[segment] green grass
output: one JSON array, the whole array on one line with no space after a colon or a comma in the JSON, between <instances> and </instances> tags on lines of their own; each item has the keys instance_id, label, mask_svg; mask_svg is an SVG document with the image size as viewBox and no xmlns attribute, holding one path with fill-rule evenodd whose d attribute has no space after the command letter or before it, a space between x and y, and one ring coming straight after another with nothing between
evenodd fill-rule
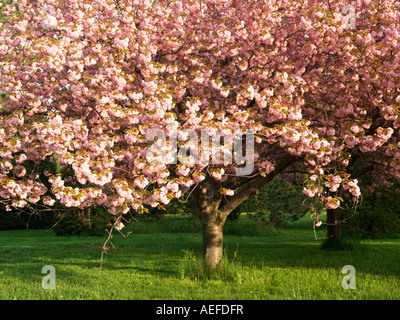
<instances>
[{"instance_id":1,"label":"green grass","mask_svg":"<svg viewBox=\"0 0 400 320\"><path fill-rule=\"evenodd\" d=\"M311 220L307 216L279 231L266 227L256 227L254 221L243 216L238 220L227 225L224 240L225 256L218 271L211 275L203 271L201 257L202 236L196 222L189 216L175 217L171 216L160 222L142 222L131 225L132 234L126 239L116 233L112 241L117 249L109 249L99 273L101 250L105 237L57 237L52 231L32 230L0 231L0 299L238 299L400 299L400 239L362 240L342 251L327 252L321 249L321 242L314 239ZM344 275L341 271L344 265L354 265L356 272L356 290L344 290L340 283ZM53 265L56 271L56 289L43 290L41 283L43 275L41 271L44 265ZM319 236L325 236L323 230Z\"/></svg>"}]
</instances>

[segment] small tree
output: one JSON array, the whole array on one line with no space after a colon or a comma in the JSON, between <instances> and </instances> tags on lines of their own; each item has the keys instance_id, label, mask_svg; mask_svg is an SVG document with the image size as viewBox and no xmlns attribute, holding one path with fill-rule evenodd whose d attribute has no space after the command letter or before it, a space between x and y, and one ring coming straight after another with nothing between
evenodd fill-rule
<instances>
[{"instance_id":1,"label":"small tree","mask_svg":"<svg viewBox=\"0 0 400 320\"><path fill-rule=\"evenodd\" d=\"M260 193L250 198L234 209L235 212L246 212L253 213L254 217L259 218L277 227L282 225L289 221L295 221L304 216L309 209L309 207L305 204L306 196L302 195L300 186L288 184L286 181L275 181L260 189Z\"/></svg>"},{"instance_id":2,"label":"small tree","mask_svg":"<svg viewBox=\"0 0 400 320\"><path fill-rule=\"evenodd\" d=\"M347 221L345 232L351 235L357 235L363 238L376 238L376 237L400 235L400 205L399 181L394 180L392 183L387 181L385 186L377 186L373 192L365 192L359 207L353 217ZM364 176L360 184L367 188L373 186L373 181L377 179L373 176ZM347 218L350 214L346 213L343 218Z\"/></svg>"}]
</instances>

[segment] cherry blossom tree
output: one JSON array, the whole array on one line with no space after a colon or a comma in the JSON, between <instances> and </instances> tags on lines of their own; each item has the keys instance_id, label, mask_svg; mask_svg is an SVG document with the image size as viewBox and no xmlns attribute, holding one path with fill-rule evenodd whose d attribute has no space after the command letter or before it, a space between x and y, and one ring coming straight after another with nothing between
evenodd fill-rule
<instances>
[{"instance_id":1,"label":"cherry blossom tree","mask_svg":"<svg viewBox=\"0 0 400 320\"><path fill-rule=\"evenodd\" d=\"M279 175L303 175L304 193L316 201L312 206L315 225L320 226L318 209L321 205L332 211L347 203L338 193L341 189L349 196L348 205L355 206L361 194L355 171L368 170L379 176L378 185L400 175L399 124L399 47L399 3L393 0L321 1L259 0L43 0L33 1L21 0L1 8L7 19L0 28L0 89L6 97L0 116L0 196L10 207L50 208L56 201L67 207L103 206L114 216L119 229L122 215L132 209L139 211L169 203L174 198L184 199L189 193L196 196L204 227L203 253L206 266L213 271L222 256L223 228L227 217L233 209ZM36 169L27 171L24 163L29 160L37 164L54 158L73 173L67 176L45 173L52 188L46 188ZM196 149L195 138L200 139L200 132L210 133L202 142L218 134L225 138L221 148L203 146ZM170 161L175 148L196 152L180 155L176 161ZM220 161L197 161L216 154L220 155ZM251 163L253 170L243 173L242 166ZM362 162L364 168L354 170L355 161ZM232 140L243 149L234 149Z\"/></svg>"}]
</instances>

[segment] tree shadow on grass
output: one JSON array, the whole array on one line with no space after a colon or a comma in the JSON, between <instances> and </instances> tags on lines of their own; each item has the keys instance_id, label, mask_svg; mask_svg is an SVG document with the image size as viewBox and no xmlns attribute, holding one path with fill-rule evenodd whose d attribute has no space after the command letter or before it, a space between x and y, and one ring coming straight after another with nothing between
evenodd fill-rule
<instances>
[{"instance_id":1,"label":"tree shadow on grass","mask_svg":"<svg viewBox=\"0 0 400 320\"><path fill-rule=\"evenodd\" d=\"M344 265L353 265L358 272L386 276L394 276L400 278L399 270L400 260L400 240L369 241L352 251L327 252L320 248L320 242L312 239L307 240L286 234L282 239L278 236L256 237L225 236L224 245L227 259L249 269L254 268L258 269L269 268L337 269L339 273ZM0 245L0 269L3 275L17 278L28 283L39 283L43 277L41 270L44 265L53 265L56 269L59 276L65 279L95 275L100 265L100 261L103 239L58 237L46 235L43 239L36 233L36 237L30 238L27 245L21 246L24 242L20 241L13 245L12 237L5 241L4 246ZM125 238L115 238L114 243L118 249L110 248L103 261L102 272L106 274L115 273L149 275L166 279L180 279L182 270L179 268L187 257L183 250L191 251L198 261L201 261L202 251L202 239L200 234L143 234Z\"/></svg>"},{"instance_id":2,"label":"tree shadow on grass","mask_svg":"<svg viewBox=\"0 0 400 320\"><path fill-rule=\"evenodd\" d=\"M330 252L321 248L321 241L312 240L308 241L297 241L271 242L248 238L244 242L239 238L225 239L225 244L228 258L236 255L241 264L249 267L294 268L303 268L310 269L333 268L340 271L346 265L352 265L356 268L357 272L373 274L383 276L394 276L400 278L400 241L384 240L374 243L369 242L357 244L355 248L344 250ZM238 241L240 249L236 249Z\"/></svg>"},{"instance_id":3,"label":"tree shadow on grass","mask_svg":"<svg viewBox=\"0 0 400 320\"><path fill-rule=\"evenodd\" d=\"M16 278L27 283L39 283L44 276L41 272L44 265L51 265L55 267L58 276L66 278L81 274L97 275L101 263L102 248L105 238L89 238L46 236L40 237L38 231L31 237L32 233L28 232L26 240L22 232L16 233L16 243L11 236L4 232L0 234L0 238L10 238L0 246L0 271L5 277ZM161 235L140 235L128 238L116 237L113 241L115 248L111 246L104 255L100 274L117 273L133 273L146 274L164 278L176 277L178 273L175 267L183 256L180 247L185 239L185 246L196 246L197 241L193 239L193 235L188 236Z\"/></svg>"}]
</instances>

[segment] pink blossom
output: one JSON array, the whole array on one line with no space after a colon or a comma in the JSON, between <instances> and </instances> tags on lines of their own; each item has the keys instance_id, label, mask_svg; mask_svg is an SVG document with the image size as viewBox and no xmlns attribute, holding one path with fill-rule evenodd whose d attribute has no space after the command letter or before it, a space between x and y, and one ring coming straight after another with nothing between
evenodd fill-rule
<instances>
[{"instance_id":1,"label":"pink blossom","mask_svg":"<svg viewBox=\"0 0 400 320\"><path fill-rule=\"evenodd\" d=\"M224 195L233 196L234 194L234 190L228 189L224 189Z\"/></svg>"},{"instance_id":2,"label":"pink blossom","mask_svg":"<svg viewBox=\"0 0 400 320\"><path fill-rule=\"evenodd\" d=\"M338 199L330 197L327 197L326 199L326 203L325 205L327 209L335 209L339 207L340 203L340 201Z\"/></svg>"},{"instance_id":3,"label":"pink blossom","mask_svg":"<svg viewBox=\"0 0 400 320\"><path fill-rule=\"evenodd\" d=\"M44 196L43 201L44 204L49 206L53 206L55 202L55 200L50 198L51 197L45 197Z\"/></svg>"},{"instance_id":4,"label":"pink blossom","mask_svg":"<svg viewBox=\"0 0 400 320\"><path fill-rule=\"evenodd\" d=\"M374 12L374 19L363 19L360 28L369 31L351 34L339 27L342 18L339 4L306 0L299 5L293 1L281 1L279 11L267 1L239 1L232 5L225 1L171 1L168 6L163 2L137 1L115 10L113 2L71 1L66 7L56 0L48 0L43 8L37 2L20 0L18 14L14 5L3 6L2 13L7 16L0 34L0 66L2 78L0 90L5 93L5 111L0 116L0 178L0 195L8 204L19 207L40 201L44 191L50 193L50 198L70 207L106 206L111 214L126 213L129 208L140 209L144 204L155 206L187 193L208 179L215 180L220 192L231 195L236 182L277 176L294 177L298 170L311 173L302 193L326 201L327 208L339 205L337 198L324 199L326 192L337 192L341 186L347 195L357 198L362 194L357 181L349 180L355 153L361 162L374 162L373 175L384 181L400 178L400 145L397 133L400 123L396 110L399 100L395 81L400 73L400 60L394 54L398 48L399 25L396 6L382 6L371 1L357 7L357 16L368 17ZM150 164L145 155L149 149L145 134L154 128L170 132L164 136L174 138L174 133L188 129L198 133L205 127L220 132L227 130L250 130L256 137L252 156L226 146L214 149L212 155L237 155L237 162L227 160L200 166L192 159L186 163L174 163L173 149L156 144L160 153L168 153L158 165ZM39 164L55 155L64 169L70 170L73 178L48 175L50 191L36 183L43 176L36 165L28 170L24 165L27 160ZM240 166L251 159L256 166L245 179L235 176Z\"/></svg>"}]
</instances>

